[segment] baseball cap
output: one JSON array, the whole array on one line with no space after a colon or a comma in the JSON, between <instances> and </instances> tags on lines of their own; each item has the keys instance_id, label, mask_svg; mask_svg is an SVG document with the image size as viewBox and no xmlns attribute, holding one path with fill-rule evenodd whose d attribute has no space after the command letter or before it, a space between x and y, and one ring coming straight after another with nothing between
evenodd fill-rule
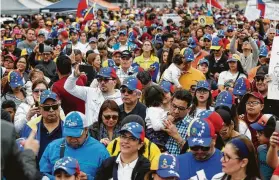
<instances>
[{"instance_id":1,"label":"baseball cap","mask_svg":"<svg viewBox=\"0 0 279 180\"><path fill-rule=\"evenodd\" d=\"M9 39L4 40L4 46L9 46L17 44L15 43L17 42L13 39L11 38L7 38Z\"/></svg>"},{"instance_id":2,"label":"baseball cap","mask_svg":"<svg viewBox=\"0 0 279 180\"><path fill-rule=\"evenodd\" d=\"M228 62L235 62L240 61L240 56L236 54L232 54L227 61Z\"/></svg>"},{"instance_id":3,"label":"baseball cap","mask_svg":"<svg viewBox=\"0 0 279 180\"><path fill-rule=\"evenodd\" d=\"M270 118L274 115L270 114L263 114L259 120L255 123L251 124L251 126L254 130L258 131L262 131L267 127L269 127L275 129L276 123L274 116L273 118Z\"/></svg>"},{"instance_id":4,"label":"baseball cap","mask_svg":"<svg viewBox=\"0 0 279 180\"><path fill-rule=\"evenodd\" d=\"M132 56L131 52L128 50L124 50L121 54L121 58L122 58L126 57L131 58Z\"/></svg>"},{"instance_id":5,"label":"baseball cap","mask_svg":"<svg viewBox=\"0 0 279 180\"><path fill-rule=\"evenodd\" d=\"M179 166L178 161L174 155L166 154L161 154L156 156L155 157L151 164L150 170L155 170L158 175L162 178L169 178L171 177L180 178L179 173L178 175L179 170Z\"/></svg>"},{"instance_id":6,"label":"baseball cap","mask_svg":"<svg viewBox=\"0 0 279 180\"><path fill-rule=\"evenodd\" d=\"M41 29L38 33L38 36L43 35L41 36L45 36L45 32L42 30Z\"/></svg>"},{"instance_id":7,"label":"baseball cap","mask_svg":"<svg viewBox=\"0 0 279 180\"><path fill-rule=\"evenodd\" d=\"M145 128L145 122L142 118L141 116L133 114L126 116L121 122L120 126L122 127L126 124L131 122L135 122L139 124Z\"/></svg>"},{"instance_id":8,"label":"baseball cap","mask_svg":"<svg viewBox=\"0 0 279 180\"><path fill-rule=\"evenodd\" d=\"M119 30L119 35L123 34L124 35L126 36L127 35L127 31L125 30L121 30L120 32Z\"/></svg>"},{"instance_id":9,"label":"baseball cap","mask_svg":"<svg viewBox=\"0 0 279 180\"><path fill-rule=\"evenodd\" d=\"M187 131L188 137L187 139L190 147L198 146L209 147L213 138L215 134L215 129L213 125L210 121L204 119L198 118L196 119L194 119L190 124Z\"/></svg>"},{"instance_id":10,"label":"baseball cap","mask_svg":"<svg viewBox=\"0 0 279 180\"><path fill-rule=\"evenodd\" d=\"M207 28L205 27L209 27L213 29L213 25L209 24L207 24L203 27Z\"/></svg>"},{"instance_id":11,"label":"baseball cap","mask_svg":"<svg viewBox=\"0 0 279 180\"><path fill-rule=\"evenodd\" d=\"M242 78L237 79L234 86L233 93L235 95L239 95L244 96L242 95L246 94L247 90L250 90L251 89L251 85L248 79L246 78L240 77Z\"/></svg>"},{"instance_id":12,"label":"baseball cap","mask_svg":"<svg viewBox=\"0 0 279 180\"><path fill-rule=\"evenodd\" d=\"M224 123L222 118L217 112L209 110L205 110L201 112L200 112L197 117L198 118L208 120L212 123L215 129L215 132L219 133L222 128Z\"/></svg>"},{"instance_id":13,"label":"baseball cap","mask_svg":"<svg viewBox=\"0 0 279 180\"><path fill-rule=\"evenodd\" d=\"M169 93L169 92L174 93L175 89L174 85L170 82L168 81L162 80L164 81L161 81L160 85L164 91L164 92Z\"/></svg>"},{"instance_id":14,"label":"baseball cap","mask_svg":"<svg viewBox=\"0 0 279 180\"><path fill-rule=\"evenodd\" d=\"M217 97L216 101L215 108L221 106L226 106L230 108L231 108L234 103L234 98L232 94L228 91L222 91L222 93L221 91Z\"/></svg>"},{"instance_id":15,"label":"baseball cap","mask_svg":"<svg viewBox=\"0 0 279 180\"><path fill-rule=\"evenodd\" d=\"M97 41L98 40L94 37L91 37L89 40L89 44L93 42L96 43Z\"/></svg>"},{"instance_id":16,"label":"baseball cap","mask_svg":"<svg viewBox=\"0 0 279 180\"><path fill-rule=\"evenodd\" d=\"M9 52L9 53L4 56L4 59L9 57L10 58L14 61L18 60L17 59L17 57L13 55L13 54Z\"/></svg>"},{"instance_id":17,"label":"baseball cap","mask_svg":"<svg viewBox=\"0 0 279 180\"><path fill-rule=\"evenodd\" d=\"M66 117L65 116L63 131L63 135L64 137L68 136L75 137L81 137L82 134L85 127L88 127L88 123L87 123L85 115L80 112L76 111L75 111L68 113Z\"/></svg>"},{"instance_id":18,"label":"baseball cap","mask_svg":"<svg viewBox=\"0 0 279 180\"><path fill-rule=\"evenodd\" d=\"M256 78L258 75L258 77L262 77L266 75L267 73L268 75L268 66L262 65L264 66L260 66L257 70L256 74Z\"/></svg>"},{"instance_id":19,"label":"baseball cap","mask_svg":"<svg viewBox=\"0 0 279 180\"><path fill-rule=\"evenodd\" d=\"M79 174L80 172L80 168L79 164L77 160L71 157L64 157L56 161L53 169L53 174L54 176L56 171L61 169L62 170L66 171L66 173L72 176L72 175Z\"/></svg>"},{"instance_id":20,"label":"baseball cap","mask_svg":"<svg viewBox=\"0 0 279 180\"><path fill-rule=\"evenodd\" d=\"M45 90L41 93L40 98L40 104L44 104L47 99L51 99L56 101L57 99L57 94L49 90Z\"/></svg>"},{"instance_id":21,"label":"baseball cap","mask_svg":"<svg viewBox=\"0 0 279 180\"><path fill-rule=\"evenodd\" d=\"M117 50L113 52L113 56L118 53L121 55L121 51Z\"/></svg>"},{"instance_id":22,"label":"baseball cap","mask_svg":"<svg viewBox=\"0 0 279 180\"><path fill-rule=\"evenodd\" d=\"M204 63L208 64L206 65L209 66L209 61L206 59L205 58L201 59L198 63L198 65L200 65Z\"/></svg>"},{"instance_id":23,"label":"baseball cap","mask_svg":"<svg viewBox=\"0 0 279 180\"><path fill-rule=\"evenodd\" d=\"M227 31L230 30L232 30L233 32L234 28L234 27L230 25L229 25L227 29Z\"/></svg>"},{"instance_id":24,"label":"baseball cap","mask_svg":"<svg viewBox=\"0 0 279 180\"><path fill-rule=\"evenodd\" d=\"M198 38L192 37L191 36L188 40L188 47L193 49L194 48L199 45L199 43L197 39Z\"/></svg>"},{"instance_id":25,"label":"baseball cap","mask_svg":"<svg viewBox=\"0 0 279 180\"><path fill-rule=\"evenodd\" d=\"M212 40L212 44L210 48L211 49L215 50L219 50L223 45L223 44L222 40L218 37L214 37Z\"/></svg>"},{"instance_id":26,"label":"baseball cap","mask_svg":"<svg viewBox=\"0 0 279 180\"><path fill-rule=\"evenodd\" d=\"M142 90L142 85L140 81L135 77L126 77L128 78L124 79L123 84L121 87L126 87L130 90L134 90L133 91L137 89L140 90Z\"/></svg>"},{"instance_id":27,"label":"baseball cap","mask_svg":"<svg viewBox=\"0 0 279 180\"><path fill-rule=\"evenodd\" d=\"M268 19L263 19L262 22L268 24L270 24L270 20Z\"/></svg>"},{"instance_id":28,"label":"baseball cap","mask_svg":"<svg viewBox=\"0 0 279 180\"><path fill-rule=\"evenodd\" d=\"M143 143L145 136L145 132L143 126L136 122L131 122L124 124L119 132L119 133L123 133L128 131L129 132L136 138L142 141Z\"/></svg>"},{"instance_id":29,"label":"baseball cap","mask_svg":"<svg viewBox=\"0 0 279 180\"><path fill-rule=\"evenodd\" d=\"M227 125L231 124L232 120L232 116L230 112L227 110L219 108L219 110L218 108L215 112L219 114L225 124Z\"/></svg>"},{"instance_id":30,"label":"baseball cap","mask_svg":"<svg viewBox=\"0 0 279 180\"><path fill-rule=\"evenodd\" d=\"M194 53L192 49L188 48L186 48L184 52L184 57L186 61L186 62L190 62L194 60Z\"/></svg>"},{"instance_id":31,"label":"baseball cap","mask_svg":"<svg viewBox=\"0 0 279 180\"><path fill-rule=\"evenodd\" d=\"M98 36L98 40L101 39L106 40L106 35L104 34L99 34Z\"/></svg>"},{"instance_id":32,"label":"baseball cap","mask_svg":"<svg viewBox=\"0 0 279 180\"><path fill-rule=\"evenodd\" d=\"M268 55L268 49L266 45L263 45L261 46L259 52L260 50L259 54L259 57L267 57Z\"/></svg>"},{"instance_id":33,"label":"baseball cap","mask_svg":"<svg viewBox=\"0 0 279 180\"><path fill-rule=\"evenodd\" d=\"M69 36L68 32L66 30L62 30L60 33L61 36L65 38L68 38Z\"/></svg>"},{"instance_id":34,"label":"baseball cap","mask_svg":"<svg viewBox=\"0 0 279 180\"><path fill-rule=\"evenodd\" d=\"M219 30L217 34L218 37L220 38L224 38L225 37L225 33L224 30Z\"/></svg>"},{"instance_id":35,"label":"baseball cap","mask_svg":"<svg viewBox=\"0 0 279 180\"><path fill-rule=\"evenodd\" d=\"M114 68L110 67L103 67L105 68L101 68L99 74L98 72L97 78L101 77L110 78L117 78L116 72Z\"/></svg>"},{"instance_id":36,"label":"baseball cap","mask_svg":"<svg viewBox=\"0 0 279 180\"><path fill-rule=\"evenodd\" d=\"M8 78L9 84L11 88L16 88L24 85L23 78L19 73L20 72L12 71L10 73L9 71Z\"/></svg>"},{"instance_id":37,"label":"baseball cap","mask_svg":"<svg viewBox=\"0 0 279 180\"><path fill-rule=\"evenodd\" d=\"M253 96L254 97L258 99L259 99L262 104L264 103L264 99L261 93L257 92L249 92L251 93L247 93L243 96L242 101L245 103L248 101L249 97Z\"/></svg>"},{"instance_id":38,"label":"baseball cap","mask_svg":"<svg viewBox=\"0 0 279 180\"><path fill-rule=\"evenodd\" d=\"M204 88L202 89L207 89L209 92L211 89L211 88L208 82L206 81L198 81L197 83L196 90L199 89Z\"/></svg>"},{"instance_id":39,"label":"baseball cap","mask_svg":"<svg viewBox=\"0 0 279 180\"><path fill-rule=\"evenodd\" d=\"M212 41L212 36L209 34L204 34L203 38L206 39L207 39L211 41Z\"/></svg>"},{"instance_id":40,"label":"baseball cap","mask_svg":"<svg viewBox=\"0 0 279 180\"><path fill-rule=\"evenodd\" d=\"M118 29L114 26L110 28L110 31L116 31Z\"/></svg>"},{"instance_id":41,"label":"baseball cap","mask_svg":"<svg viewBox=\"0 0 279 180\"><path fill-rule=\"evenodd\" d=\"M45 45L44 46L44 52L52 52L53 49L49 46Z\"/></svg>"}]
</instances>

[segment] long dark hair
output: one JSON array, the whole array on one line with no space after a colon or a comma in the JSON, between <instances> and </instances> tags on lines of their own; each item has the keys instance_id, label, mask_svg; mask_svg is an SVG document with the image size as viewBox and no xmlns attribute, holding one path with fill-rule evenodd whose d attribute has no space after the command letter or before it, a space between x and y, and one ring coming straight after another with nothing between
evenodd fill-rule
<instances>
[{"instance_id":1,"label":"long dark hair","mask_svg":"<svg viewBox=\"0 0 279 180\"><path fill-rule=\"evenodd\" d=\"M196 96L197 89L194 94L194 95L191 108L190 109L189 116L192 116L193 117L196 112L196 109L198 105L198 100ZM209 110L211 105L212 105L213 100L211 92L209 90L209 96L206 103L206 110Z\"/></svg>"},{"instance_id":2,"label":"long dark hair","mask_svg":"<svg viewBox=\"0 0 279 180\"><path fill-rule=\"evenodd\" d=\"M262 20L260 19L255 20L255 23L258 22L260 26L259 29L256 29L255 24L254 27L255 31L258 32L263 38L265 35L264 26Z\"/></svg>"},{"instance_id":3,"label":"long dark hair","mask_svg":"<svg viewBox=\"0 0 279 180\"><path fill-rule=\"evenodd\" d=\"M240 61L237 61L237 68L238 72L246 75L246 79L248 76L248 75L246 71L244 69Z\"/></svg>"}]
</instances>

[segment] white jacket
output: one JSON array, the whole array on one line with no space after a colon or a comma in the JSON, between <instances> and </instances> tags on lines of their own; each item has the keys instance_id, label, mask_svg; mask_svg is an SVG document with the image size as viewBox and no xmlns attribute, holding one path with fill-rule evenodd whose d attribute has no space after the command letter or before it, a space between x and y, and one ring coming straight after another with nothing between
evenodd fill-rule
<instances>
[{"instance_id":1,"label":"white jacket","mask_svg":"<svg viewBox=\"0 0 279 180\"><path fill-rule=\"evenodd\" d=\"M164 129L163 121L166 120L167 120L167 113L169 113L162 108L160 107L150 107L146 109L146 118L145 118L147 129L153 128L152 129L155 131L161 131L163 127Z\"/></svg>"},{"instance_id":2,"label":"white jacket","mask_svg":"<svg viewBox=\"0 0 279 180\"><path fill-rule=\"evenodd\" d=\"M98 88L94 88L76 85L77 78L72 74L67 78L67 79L64 85L65 90L74 96L84 101L85 101L85 115L87 120L88 126L93 124L93 123L98 121L98 117L100 108L104 101L110 99L110 100L114 100L119 106L123 103L121 98L121 94L119 90L115 90L115 92L113 95L107 96Z\"/></svg>"}]
</instances>

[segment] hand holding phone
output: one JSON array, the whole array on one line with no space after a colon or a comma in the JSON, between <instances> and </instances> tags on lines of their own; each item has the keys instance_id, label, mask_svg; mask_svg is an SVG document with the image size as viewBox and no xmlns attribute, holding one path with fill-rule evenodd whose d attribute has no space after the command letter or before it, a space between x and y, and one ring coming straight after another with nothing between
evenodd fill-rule
<instances>
[{"instance_id":1,"label":"hand holding phone","mask_svg":"<svg viewBox=\"0 0 279 180\"><path fill-rule=\"evenodd\" d=\"M43 53L44 51L44 45L45 44L41 43L39 45L39 53Z\"/></svg>"},{"instance_id":2,"label":"hand holding phone","mask_svg":"<svg viewBox=\"0 0 279 180\"><path fill-rule=\"evenodd\" d=\"M72 53L72 44L68 43L66 46L66 53L69 57Z\"/></svg>"}]
</instances>

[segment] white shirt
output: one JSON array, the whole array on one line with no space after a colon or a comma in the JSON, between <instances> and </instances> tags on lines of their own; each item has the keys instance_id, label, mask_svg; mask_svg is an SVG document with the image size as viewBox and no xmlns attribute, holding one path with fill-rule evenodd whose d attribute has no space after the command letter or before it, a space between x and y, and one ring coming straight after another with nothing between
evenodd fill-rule
<instances>
[{"instance_id":1,"label":"white shirt","mask_svg":"<svg viewBox=\"0 0 279 180\"><path fill-rule=\"evenodd\" d=\"M133 170L138 160L138 158L130 163L123 166L123 165L121 161L120 156L122 154L119 154L116 160L116 163L118 163L118 167L117 174L119 180L131 180ZM109 180L113 180L113 178L112 178Z\"/></svg>"},{"instance_id":2,"label":"white shirt","mask_svg":"<svg viewBox=\"0 0 279 180\"><path fill-rule=\"evenodd\" d=\"M160 131L165 127L163 123L163 121L167 119L167 113L169 113L162 108L160 107L150 107L146 109L146 118L145 118L147 129L151 129L151 128L155 131Z\"/></svg>"},{"instance_id":3,"label":"white shirt","mask_svg":"<svg viewBox=\"0 0 279 180\"><path fill-rule=\"evenodd\" d=\"M233 84L235 82L239 72L237 72L234 74L233 74L228 70L229 71L224 71L220 73L218 81L218 86L221 85L225 85L225 83L231 80ZM247 78L245 74L240 73L239 77L238 78L238 79L242 77L245 78Z\"/></svg>"},{"instance_id":4,"label":"white shirt","mask_svg":"<svg viewBox=\"0 0 279 180\"><path fill-rule=\"evenodd\" d=\"M179 79L181 75L181 70L173 63L164 71L163 76L163 80L171 82L176 86L179 87L181 87L181 83L180 85L178 78Z\"/></svg>"}]
</instances>

